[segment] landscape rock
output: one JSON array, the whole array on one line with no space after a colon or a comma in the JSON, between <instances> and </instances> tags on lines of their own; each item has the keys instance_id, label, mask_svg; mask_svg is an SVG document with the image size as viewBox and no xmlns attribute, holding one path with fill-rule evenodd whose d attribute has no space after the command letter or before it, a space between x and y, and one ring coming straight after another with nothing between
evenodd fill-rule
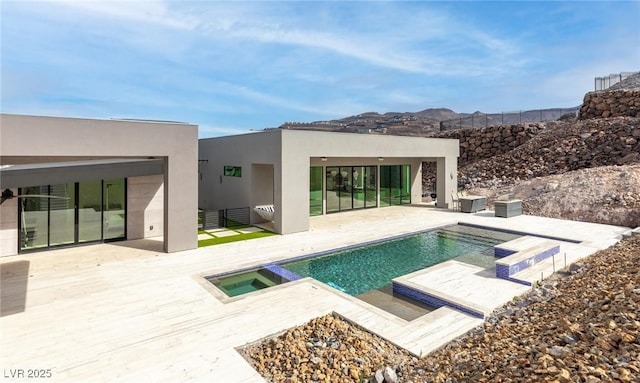
<instances>
[{"instance_id":1,"label":"landscape rock","mask_svg":"<svg viewBox=\"0 0 640 383\"><path fill-rule=\"evenodd\" d=\"M539 382L552 381L563 382L640 381L640 293L640 235L634 235L581 261L581 272L544 281L540 287L496 310L480 327L453 341L440 350L419 359L386 341L334 315L326 315L287 331L282 335L246 346L239 351L268 382L393 382L392 370L398 382ZM310 349L292 335L297 332L300 338L326 342L333 336L342 346L337 350L331 347ZM541 301L537 297L554 295L553 299ZM312 358L320 358L320 363L311 363ZM300 363L295 363L293 358L300 358Z\"/></svg>"},{"instance_id":2,"label":"landscape rock","mask_svg":"<svg viewBox=\"0 0 640 383\"><path fill-rule=\"evenodd\" d=\"M388 366L384 369L383 376L384 374L385 383L396 383L398 382L398 378L396 374L395 370Z\"/></svg>"}]
</instances>

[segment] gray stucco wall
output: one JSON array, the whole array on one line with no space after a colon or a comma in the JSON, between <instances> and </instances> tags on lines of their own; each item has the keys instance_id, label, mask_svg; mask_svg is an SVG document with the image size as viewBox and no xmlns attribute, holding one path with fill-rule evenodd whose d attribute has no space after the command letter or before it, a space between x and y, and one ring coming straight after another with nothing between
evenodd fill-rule
<instances>
[{"instance_id":1,"label":"gray stucco wall","mask_svg":"<svg viewBox=\"0 0 640 383\"><path fill-rule=\"evenodd\" d=\"M127 181L127 239L137 239L162 236L164 232L164 175L153 175L151 176L129 177Z\"/></svg>"},{"instance_id":2,"label":"gray stucco wall","mask_svg":"<svg viewBox=\"0 0 640 383\"><path fill-rule=\"evenodd\" d=\"M2 138L0 142L0 164L34 163L115 158L154 158L163 159L165 172L163 183L164 204L163 209L164 220L163 229L165 251L170 252L197 248L197 125L175 123L48 117L1 114L0 119Z\"/></svg>"},{"instance_id":3,"label":"gray stucco wall","mask_svg":"<svg viewBox=\"0 0 640 383\"><path fill-rule=\"evenodd\" d=\"M457 190L457 160L459 149L458 140L317 132L289 130L272 130L242 135L208 139L199 141L200 159L208 162L201 164L199 195L200 208L213 209L253 206L263 202L264 193L256 193L257 186L251 183L266 182L251 173L265 168L252 164L264 164L273 165L273 202L276 208L274 224L277 232L284 234L309 230L309 166L362 165L393 165L410 164L412 171L412 201L421 201L421 162L426 161L438 162L438 194L444 198L438 198L438 207L447 207L451 199L451 191ZM239 179L221 176L224 165L242 166L243 177Z\"/></svg>"}]
</instances>

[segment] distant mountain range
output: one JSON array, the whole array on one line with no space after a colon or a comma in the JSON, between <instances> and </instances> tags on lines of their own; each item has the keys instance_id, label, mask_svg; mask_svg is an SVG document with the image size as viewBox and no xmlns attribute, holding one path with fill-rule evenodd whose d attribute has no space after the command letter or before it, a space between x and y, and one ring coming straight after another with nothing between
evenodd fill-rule
<instances>
[{"instance_id":1,"label":"distant mountain range","mask_svg":"<svg viewBox=\"0 0 640 383\"><path fill-rule=\"evenodd\" d=\"M518 123L557 120L561 117L570 114L575 115L579 109L579 106L570 108L557 108L509 113L486 114L478 111L471 114L467 113L458 113L446 108L427 109L417 112L390 112L382 114L375 112L368 112L335 120L307 122L286 122L278 128L283 129L312 130L358 133L369 133L420 136L427 136L442 130Z\"/></svg>"}]
</instances>

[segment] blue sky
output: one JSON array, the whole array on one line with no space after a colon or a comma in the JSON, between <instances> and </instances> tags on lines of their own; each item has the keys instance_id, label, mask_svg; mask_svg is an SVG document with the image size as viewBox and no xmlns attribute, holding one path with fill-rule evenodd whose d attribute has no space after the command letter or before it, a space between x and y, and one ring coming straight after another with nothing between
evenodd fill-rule
<instances>
[{"instance_id":1,"label":"blue sky","mask_svg":"<svg viewBox=\"0 0 640 383\"><path fill-rule=\"evenodd\" d=\"M414 112L429 108L447 107L457 112L497 112L580 105L584 94L593 89L594 77L640 69L640 2L473 2L267 1L245 2L189 1L54 1L38 2L1 0L1 111L7 113L100 118L134 118L181 121L200 125L200 137L227 135L281 125L287 121L312 121L333 119L366 112Z\"/></svg>"}]
</instances>

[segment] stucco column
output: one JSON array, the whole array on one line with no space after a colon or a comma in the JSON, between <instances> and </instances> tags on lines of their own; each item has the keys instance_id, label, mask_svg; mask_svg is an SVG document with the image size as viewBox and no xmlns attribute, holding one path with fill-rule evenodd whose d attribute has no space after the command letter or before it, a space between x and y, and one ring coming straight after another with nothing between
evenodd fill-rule
<instances>
[{"instance_id":1,"label":"stucco column","mask_svg":"<svg viewBox=\"0 0 640 383\"><path fill-rule=\"evenodd\" d=\"M173 252L197 248L197 209L198 193L197 156L194 150L189 153L183 153L179 156L165 157L164 204L164 251Z\"/></svg>"},{"instance_id":2,"label":"stucco column","mask_svg":"<svg viewBox=\"0 0 640 383\"><path fill-rule=\"evenodd\" d=\"M457 157L451 156L449 157L441 157L436 159L437 169L436 181L437 189L437 199L436 206L440 208L448 208L451 204L451 192L457 192Z\"/></svg>"},{"instance_id":3,"label":"stucco column","mask_svg":"<svg viewBox=\"0 0 640 383\"><path fill-rule=\"evenodd\" d=\"M410 163L411 167L411 200L412 204L418 203L422 202L422 192L423 188L422 181L422 161L418 159L412 159Z\"/></svg>"},{"instance_id":4,"label":"stucco column","mask_svg":"<svg viewBox=\"0 0 640 383\"><path fill-rule=\"evenodd\" d=\"M275 201L276 212L275 217L276 223L276 228L280 234L287 234L309 230L309 179L310 165L308 157L304 159L301 158L294 152L283 158L278 170L275 171Z\"/></svg>"}]
</instances>

